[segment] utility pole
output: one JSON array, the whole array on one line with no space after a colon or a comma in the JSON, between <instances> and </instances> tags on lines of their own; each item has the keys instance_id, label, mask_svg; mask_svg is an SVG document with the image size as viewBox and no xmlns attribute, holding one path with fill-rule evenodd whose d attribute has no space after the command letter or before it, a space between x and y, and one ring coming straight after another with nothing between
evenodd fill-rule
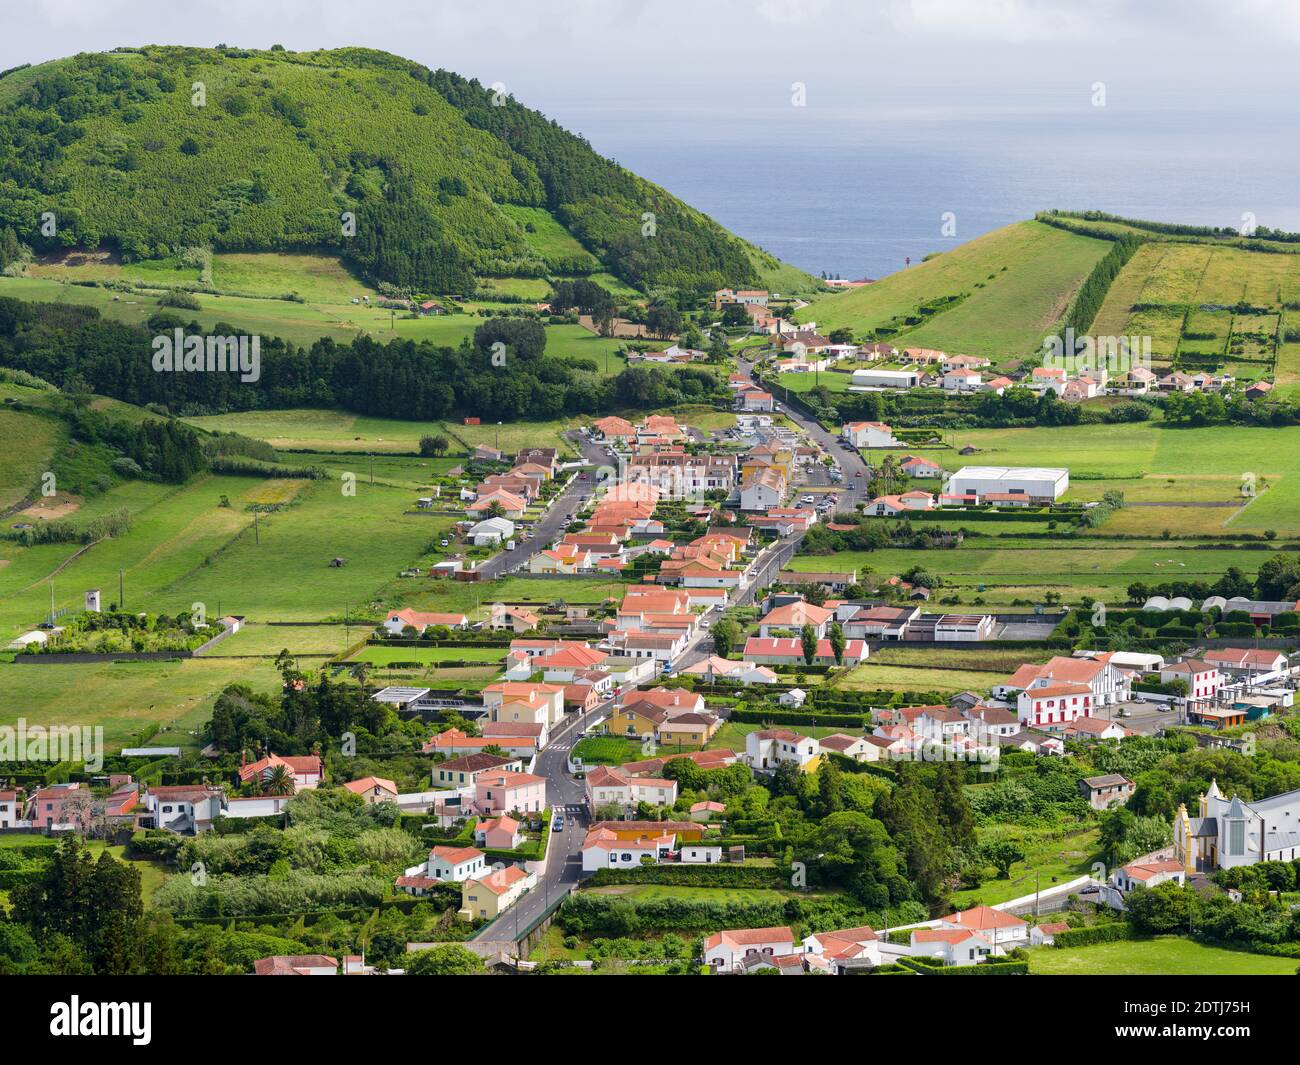
<instances>
[{"instance_id":1,"label":"utility pole","mask_svg":"<svg viewBox=\"0 0 1300 1065\"><path fill-rule=\"evenodd\" d=\"M124 578L123 571L120 567L119 572L119 609L124 609Z\"/></svg>"},{"instance_id":2,"label":"utility pole","mask_svg":"<svg viewBox=\"0 0 1300 1065\"><path fill-rule=\"evenodd\" d=\"M255 509L254 513L255 525L255 545L260 545L260 537L259 520L258 522L259 514Z\"/></svg>"}]
</instances>

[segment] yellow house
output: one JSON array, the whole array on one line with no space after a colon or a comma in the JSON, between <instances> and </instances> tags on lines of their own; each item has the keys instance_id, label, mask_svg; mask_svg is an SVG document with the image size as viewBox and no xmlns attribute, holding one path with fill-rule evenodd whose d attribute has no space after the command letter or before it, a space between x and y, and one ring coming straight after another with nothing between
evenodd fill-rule
<instances>
[{"instance_id":1,"label":"yellow house","mask_svg":"<svg viewBox=\"0 0 1300 1065\"><path fill-rule=\"evenodd\" d=\"M468 879L462 882L462 907L458 915L464 920L493 919L512 905L536 884L536 876L520 866L512 866L489 873L480 879Z\"/></svg>"},{"instance_id":2,"label":"yellow house","mask_svg":"<svg viewBox=\"0 0 1300 1065\"><path fill-rule=\"evenodd\" d=\"M660 726L658 735L660 743L666 745L703 746L709 741L720 726L720 719L711 714L688 713L677 716L666 721Z\"/></svg>"},{"instance_id":3,"label":"yellow house","mask_svg":"<svg viewBox=\"0 0 1300 1065\"><path fill-rule=\"evenodd\" d=\"M618 709L606 722L607 732L612 735L639 737L655 735L665 716L665 712L644 703Z\"/></svg>"}]
</instances>

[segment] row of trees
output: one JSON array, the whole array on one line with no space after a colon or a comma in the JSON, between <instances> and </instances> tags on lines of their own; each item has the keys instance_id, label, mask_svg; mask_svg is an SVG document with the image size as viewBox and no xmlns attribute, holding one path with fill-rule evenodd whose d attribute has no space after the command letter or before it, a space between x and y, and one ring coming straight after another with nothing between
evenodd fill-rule
<instances>
[{"instance_id":1,"label":"row of trees","mask_svg":"<svg viewBox=\"0 0 1300 1065\"><path fill-rule=\"evenodd\" d=\"M629 367L614 378L602 377L591 360L551 357L545 353L546 335L541 323L528 318L495 318L479 327L473 340L454 349L409 341L379 342L366 336L344 345L326 337L305 348L274 338L262 338L260 376L256 382L243 382L235 372L156 372L152 365L151 336L180 328L190 335L236 335L238 331L223 322L209 330L164 311L153 315L145 329L102 319L96 310L0 299L0 364L79 391L85 397L94 392L141 405L154 404L176 413L234 411L296 407L338 407L371 415L436 421L458 413L489 415L500 420L551 419L567 414L591 414L620 409L652 409L684 402L710 402L723 394L717 375L703 368ZM187 451L146 441L139 446L141 465L184 464ZM179 428L145 430L181 438Z\"/></svg>"}]
</instances>

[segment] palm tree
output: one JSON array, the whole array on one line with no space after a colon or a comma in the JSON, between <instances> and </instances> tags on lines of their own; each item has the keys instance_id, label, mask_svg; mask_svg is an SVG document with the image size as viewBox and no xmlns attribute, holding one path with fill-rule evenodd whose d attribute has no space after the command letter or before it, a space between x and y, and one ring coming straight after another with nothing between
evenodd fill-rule
<instances>
[{"instance_id":1,"label":"palm tree","mask_svg":"<svg viewBox=\"0 0 1300 1065\"><path fill-rule=\"evenodd\" d=\"M877 476L881 483L880 494L891 494L895 489L899 474L897 463L893 455L886 455L882 461Z\"/></svg>"},{"instance_id":2,"label":"palm tree","mask_svg":"<svg viewBox=\"0 0 1300 1065\"><path fill-rule=\"evenodd\" d=\"M274 765L263 781L263 793L267 795L274 795L279 796L290 795L294 794L295 786L293 776L288 767L284 765Z\"/></svg>"}]
</instances>

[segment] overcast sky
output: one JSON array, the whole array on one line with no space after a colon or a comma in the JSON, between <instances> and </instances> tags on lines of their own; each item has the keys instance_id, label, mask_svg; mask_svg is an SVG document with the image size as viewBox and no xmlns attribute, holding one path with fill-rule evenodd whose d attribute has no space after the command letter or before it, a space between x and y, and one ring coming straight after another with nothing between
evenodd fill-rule
<instances>
[{"instance_id":1,"label":"overcast sky","mask_svg":"<svg viewBox=\"0 0 1300 1065\"><path fill-rule=\"evenodd\" d=\"M1095 82L1105 82L1108 106L1138 110L1290 110L1299 79L1300 5L1292 0L1093 0L536 0L384 0L29 0L10 2L0 45L0 68L79 52L150 43L265 47L278 42L295 51L353 44L379 48L507 87L517 98L581 129L580 115L618 108L697 117L789 108L793 82L805 84L808 113L919 117L1085 107Z\"/></svg>"}]
</instances>

